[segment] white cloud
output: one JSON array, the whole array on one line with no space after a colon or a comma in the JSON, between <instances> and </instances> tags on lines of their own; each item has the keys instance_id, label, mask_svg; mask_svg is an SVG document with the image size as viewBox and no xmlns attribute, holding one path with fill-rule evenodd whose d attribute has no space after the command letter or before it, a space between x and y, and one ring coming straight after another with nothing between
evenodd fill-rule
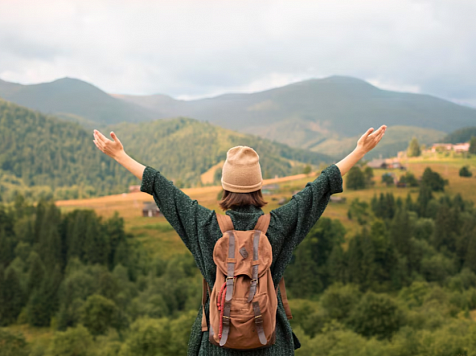
<instances>
[{"instance_id":1,"label":"white cloud","mask_svg":"<svg viewBox=\"0 0 476 356\"><path fill-rule=\"evenodd\" d=\"M197 98L229 92L247 92L261 90L309 78L333 75L350 75L369 80L381 88L426 93L467 102L475 102L476 28L472 16L476 11L476 2L461 0L446 1L440 0L318 0L265 0L261 1L241 0L159 0L153 1L67 0L0 0L0 78L21 83L35 83L69 76L86 80L109 92L143 94L163 93L182 98Z\"/></svg>"}]
</instances>

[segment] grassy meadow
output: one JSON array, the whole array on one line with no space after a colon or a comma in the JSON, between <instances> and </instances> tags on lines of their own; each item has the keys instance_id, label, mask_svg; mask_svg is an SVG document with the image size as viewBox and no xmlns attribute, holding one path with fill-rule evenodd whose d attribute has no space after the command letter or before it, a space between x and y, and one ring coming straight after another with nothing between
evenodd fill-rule
<instances>
[{"instance_id":1,"label":"grassy meadow","mask_svg":"<svg viewBox=\"0 0 476 356\"><path fill-rule=\"evenodd\" d=\"M182 253L187 250L178 236L163 216L150 218L142 216L142 210L143 202L152 201L152 196L142 192L135 192L88 199L57 201L56 205L63 211L68 211L78 208L94 209L97 214L106 218L111 217L116 210L124 218L126 231L133 234L154 255L161 254L162 257L170 257L178 253ZM448 179L449 183L444 190L452 195L459 193L465 198L476 202L476 175L470 178L460 177L458 173L460 168L464 165L469 165L471 170L476 173L476 156L465 157L461 154L434 153L436 154L425 154L420 157L406 158L401 161L408 171L419 177L423 174L424 168L429 167L440 174L444 179ZM387 187L381 180L382 173L392 172L398 177L405 172L397 169L374 169L374 187L367 189L354 191L346 189L346 176L344 176L343 193L335 195L347 198L344 203L336 203L330 202L322 216L334 219L339 219L347 230L346 239L350 238L360 228L356 220L348 220L347 213L349 206L353 199L370 202L374 194L387 193L393 193L395 198L400 197L404 200L409 192L415 202L418 194L418 188L398 188L394 186ZM269 204L262 209L266 212L279 207L278 201L282 198L290 199L295 191L304 188L306 184L316 178L319 174L319 170L306 175L302 174L293 176L265 180L264 184L276 184L280 188L265 196ZM183 189L184 192L204 206L221 212L217 203L217 197L221 189L221 185L208 187ZM443 193L435 193L436 197Z\"/></svg>"}]
</instances>

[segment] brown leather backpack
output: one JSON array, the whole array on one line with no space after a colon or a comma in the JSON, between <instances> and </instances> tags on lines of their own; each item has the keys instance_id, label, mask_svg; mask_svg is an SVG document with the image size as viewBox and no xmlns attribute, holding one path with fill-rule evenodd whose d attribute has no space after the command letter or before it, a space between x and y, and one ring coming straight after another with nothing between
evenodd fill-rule
<instances>
[{"instance_id":1,"label":"brown leather backpack","mask_svg":"<svg viewBox=\"0 0 476 356\"><path fill-rule=\"evenodd\" d=\"M214 246L213 258L217 267L215 284L211 294L207 282L203 280L202 315L202 331L207 331L208 327L204 309L207 298L207 291L210 296L209 319L209 341L215 345L230 349L247 350L268 347L276 342L275 332L277 305L277 290L274 286L270 269L272 262L272 249L266 234L270 220L270 214L265 214L260 217L254 230L244 231L235 231L230 216L217 214L218 222L223 235ZM288 320L292 318L285 291L284 278L279 285L282 300Z\"/></svg>"}]
</instances>

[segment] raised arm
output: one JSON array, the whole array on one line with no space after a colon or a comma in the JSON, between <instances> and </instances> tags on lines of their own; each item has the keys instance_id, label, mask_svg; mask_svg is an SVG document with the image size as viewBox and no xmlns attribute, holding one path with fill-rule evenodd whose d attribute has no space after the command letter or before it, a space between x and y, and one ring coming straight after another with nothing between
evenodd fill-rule
<instances>
[{"instance_id":1,"label":"raised arm","mask_svg":"<svg viewBox=\"0 0 476 356\"><path fill-rule=\"evenodd\" d=\"M94 134L95 140L93 140L96 145L101 151L117 161L138 178L142 180L143 173L146 167L133 159L126 153L122 144L122 143L112 130L110 134L113 139L113 141L110 140L97 130L94 130Z\"/></svg>"},{"instance_id":2,"label":"raised arm","mask_svg":"<svg viewBox=\"0 0 476 356\"><path fill-rule=\"evenodd\" d=\"M385 132L387 125L383 125L376 131L372 128L370 128L362 135L358 141L355 149L348 155L336 164L340 171L342 176L343 176L368 152L376 146L383 136Z\"/></svg>"},{"instance_id":3,"label":"raised arm","mask_svg":"<svg viewBox=\"0 0 476 356\"><path fill-rule=\"evenodd\" d=\"M382 137L387 126L382 125L378 130L372 133L375 129L371 128L361 136L354 151L337 163L330 165L325 169L321 173L313 182L309 182L304 189L294 195L290 202L278 208L271 211L272 224L276 229L274 236L277 236L273 246L278 250L288 247L294 249L305 237L324 211L330 199L330 195L342 192L342 187L343 183L342 176L346 173L368 152L375 147Z\"/></svg>"},{"instance_id":4,"label":"raised arm","mask_svg":"<svg viewBox=\"0 0 476 356\"><path fill-rule=\"evenodd\" d=\"M198 204L197 200L193 200L186 194L176 187L157 170L152 167L143 165L139 163L126 154L123 146L117 136L111 131L111 136L115 141L111 141L98 131L94 129L95 144L102 152L113 158L142 181L140 190L153 196L154 200L162 213L179 235L189 250L194 254L195 258L205 252L211 255L212 251L203 251L204 248L200 246L198 230L209 230L210 234L218 228L218 226L215 216L215 212L204 207ZM202 270L204 267L200 259L196 260Z\"/></svg>"}]
</instances>

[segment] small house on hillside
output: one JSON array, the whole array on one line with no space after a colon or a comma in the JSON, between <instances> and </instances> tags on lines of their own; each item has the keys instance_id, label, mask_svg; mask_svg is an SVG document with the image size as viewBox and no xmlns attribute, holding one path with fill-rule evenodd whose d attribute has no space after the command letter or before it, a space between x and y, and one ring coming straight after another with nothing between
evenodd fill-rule
<instances>
[{"instance_id":1,"label":"small house on hillside","mask_svg":"<svg viewBox=\"0 0 476 356\"><path fill-rule=\"evenodd\" d=\"M262 193L262 194L267 195L273 194L275 192L279 189L279 186L276 184L269 184L267 185L263 185L261 189Z\"/></svg>"},{"instance_id":2,"label":"small house on hillside","mask_svg":"<svg viewBox=\"0 0 476 356\"><path fill-rule=\"evenodd\" d=\"M343 197L331 195L330 198L330 202L339 203L345 203L346 201L346 197Z\"/></svg>"},{"instance_id":3,"label":"small house on hillside","mask_svg":"<svg viewBox=\"0 0 476 356\"><path fill-rule=\"evenodd\" d=\"M456 152L467 152L469 151L470 143L468 142L464 143L460 143L453 145L453 150Z\"/></svg>"},{"instance_id":4,"label":"small house on hillside","mask_svg":"<svg viewBox=\"0 0 476 356\"><path fill-rule=\"evenodd\" d=\"M138 192L140 192L140 185L130 185L129 188L129 193Z\"/></svg>"},{"instance_id":5,"label":"small house on hillside","mask_svg":"<svg viewBox=\"0 0 476 356\"><path fill-rule=\"evenodd\" d=\"M376 159L374 158L373 160L367 163L367 167L368 166L374 169L378 169L380 168L385 169L387 168L387 164L385 160L386 159Z\"/></svg>"},{"instance_id":6,"label":"small house on hillside","mask_svg":"<svg viewBox=\"0 0 476 356\"><path fill-rule=\"evenodd\" d=\"M163 216L163 215L158 207L155 202L144 202L143 208L142 211L142 216L145 217L156 217Z\"/></svg>"}]
</instances>

